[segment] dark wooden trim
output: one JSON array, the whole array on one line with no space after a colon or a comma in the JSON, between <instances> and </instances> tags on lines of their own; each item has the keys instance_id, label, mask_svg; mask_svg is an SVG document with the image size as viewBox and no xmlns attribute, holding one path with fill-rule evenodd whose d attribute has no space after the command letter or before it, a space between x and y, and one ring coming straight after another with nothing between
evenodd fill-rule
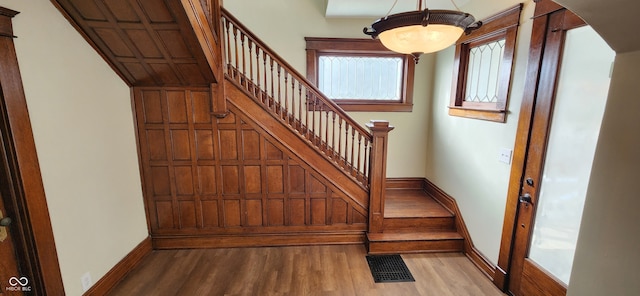
<instances>
[{"instance_id":1,"label":"dark wooden trim","mask_svg":"<svg viewBox=\"0 0 640 296\"><path fill-rule=\"evenodd\" d=\"M212 102L212 115L218 118L222 118L226 117L229 113L225 92L225 89L223 85L226 82L224 81L217 83L212 83L210 86L210 94Z\"/></svg>"},{"instance_id":2,"label":"dark wooden trim","mask_svg":"<svg viewBox=\"0 0 640 296\"><path fill-rule=\"evenodd\" d=\"M309 233L287 234L270 234L252 235L248 234L228 235L216 235L206 236L202 235L194 236L152 236L153 249L172 249L195 248L223 248L246 247L296 246L313 245L350 244L365 244L365 231L361 232L327 233Z\"/></svg>"},{"instance_id":3,"label":"dark wooden trim","mask_svg":"<svg viewBox=\"0 0 640 296\"><path fill-rule=\"evenodd\" d=\"M511 250L512 254L509 266L509 291L526 295L521 285L522 281L526 280L523 271L523 265L529 251L529 245L533 231L534 220L538 196L542 179L542 171L544 164L544 156L546 152L559 71L564 49L564 43L566 31L562 30L566 10L558 10L549 15L545 33L545 41L540 73L538 78L535 96L526 95L523 100L532 100L530 104L522 104L533 108L531 125L529 130L517 130L517 134L525 134L529 139L527 145L515 148L526 150L524 161L524 170L517 173L513 171L509 179L521 181L526 178L533 178L533 185L520 185L520 192L509 191L507 199L518 204L515 221L511 221L514 229ZM525 203L518 203L519 196L524 193L530 194L532 198L531 206Z\"/></svg>"},{"instance_id":4,"label":"dark wooden trim","mask_svg":"<svg viewBox=\"0 0 640 296\"><path fill-rule=\"evenodd\" d=\"M138 159L138 165L141 187L143 194L144 205L147 228L148 233L151 233L152 229L151 224L151 218L150 211L148 203L145 198L146 198L147 186L151 186L145 182L144 157L143 148L140 143L141 143L141 131L138 127L139 121L139 117L144 117L144 115L136 112L135 94L138 89L134 87L130 87L130 98L131 110L135 127L134 129L136 142L136 148ZM142 135L144 136L144 132Z\"/></svg>"},{"instance_id":5,"label":"dark wooden trim","mask_svg":"<svg viewBox=\"0 0 640 296\"><path fill-rule=\"evenodd\" d=\"M496 266L486 257L474 246L472 246L470 251L465 252L465 255L490 279L494 279L496 272ZM465 238L465 245L467 241Z\"/></svg>"},{"instance_id":6,"label":"dark wooden trim","mask_svg":"<svg viewBox=\"0 0 640 296\"><path fill-rule=\"evenodd\" d=\"M214 27L209 21L210 14L207 13L202 6L202 3L198 0L182 0L181 3L185 12L187 20L189 21L196 39L202 49L202 52L211 70L215 82L221 83L224 79L223 64L222 59L223 53L220 35L213 31Z\"/></svg>"},{"instance_id":7,"label":"dark wooden trim","mask_svg":"<svg viewBox=\"0 0 640 296\"><path fill-rule=\"evenodd\" d=\"M140 264L143 259L153 251L153 247L151 237L147 237L110 270L87 291L83 295L87 296L94 295L105 295L112 289L133 269Z\"/></svg>"},{"instance_id":8,"label":"dark wooden trim","mask_svg":"<svg viewBox=\"0 0 640 296\"><path fill-rule=\"evenodd\" d=\"M543 17L548 15L554 12L564 9L564 7L558 4L551 0L533 0L536 4L533 18ZM564 17L562 29L564 30L568 30L587 25L586 22L580 17L571 11L567 10Z\"/></svg>"},{"instance_id":9,"label":"dark wooden trim","mask_svg":"<svg viewBox=\"0 0 640 296\"><path fill-rule=\"evenodd\" d=\"M413 108L413 104L407 104L394 102L386 103L376 103L379 101L374 101L348 102L342 102L337 100L335 101L343 110L347 111L360 112L358 111L375 112L412 112Z\"/></svg>"},{"instance_id":10,"label":"dark wooden trim","mask_svg":"<svg viewBox=\"0 0 640 296\"><path fill-rule=\"evenodd\" d=\"M505 122L506 118L506 111L494 110L482 110L470 109L462 107L453 106L449 106L449 115L468 118L484 120L499 122Z\"/></svg>"},{"instance_id":11,"label":"dark wooden trim","mask_svg":"<svg viewBox=\"0 0 640 296\"><path fill-rule=\"evenodd\" d=\"M569 30L573 29L587 25L585 21L577 15L574 13L566 9L563 21L563 25L562 29L565 30Z\"/></svg>"},{"instance_id":12,"label":"dark wooden trim","mask_svg":"<svg viewBox=\"0 0 640 296\"><path fill-rule=\"evenodd\" d=\"M30 120L13 40L13 33L11 20L18 12L0 7L0 21L6 24L1 26L0 49L3 53L0 57L0 84L3 93L7 130L10 137L5 147L8 151L11 170L10 173L15 181L16 202L19 206L16 221L20 221L20 226L23 230L19 239L25 242L27 248L24 252L28 259L33 278L31 282L36 293L50 295L64 295L64 291L50 218Z\"/></svg>"},{"instance_id":13,"label":"dark wooden trim","mask_svg":"<svg viewBox=\"0 0 640 296\"><path fill-rule=\"evenodd\" d=\"M539 110L551 110L556 81L563 50L565 31L585 25L584 21L576 15L550 0L537 0L530 45L527 71L516 136L505 211L497 271L494 280L494 284L504 291L520 292L523 284L534 284L532 283L523 283L520 276L524 271L526 260L521 257L528 251L528 241L516 240L515 236L517 232L533 231L528 222L526 228L520 228L526 224L518 221L519 216L525 217L531 209L519 206L519 197L523 188L523 180L525 175L534 179L534 183L538 184L541 177L530 173L538 170L544 164L539 161L532 161L528 159L539 159L539 154L544 153L546 144L542 148L531 146L533 142L540 143L540 135L548 132L548 112L543 112ZM534 205L536 195L535 186L526 186L527 192L534 196Z\"/></svg>"},{"instance_id":14,"label":"dark wooden trim","mask_svg":"<svg viewBox=\"0 0 640 296\"><path fill-rule=\"evenodd\" d=\"M390 52L379 40L356 38L332 38L310 37L305 37L306 45L307 50L319 50L326 52L341 53L339 52L348 53L353 52L355 46L360 50L370 52L374 52L382 54L386 54L399 55L396 53Z\"/></svg>"},{"instance_id":15,"label":"dark wooden trim","mask_svg":"<svg viewBox=\"0 0 640 296\"><path fill-rule=\"evenodd\" d=\"M473 33L468 35L464 35L456 42L457 44L466 43L470 43L478 40L479 39L484 39L488 36L493 36L505 31L510 28L518 26L520 18L520 13L523 7L523 3L521 3L488 17L482 20L483 24L478 30L473 31Z\"/></svg>"},{"instance_id":16,"label":"dark wooden trim","mask_svg":"<svg viewBox=\"0 0 640 296\"><path fill-rule=\"evenodd\" d=\"M550 0L534 0L535 4L535 7L533 19L541 16L545 16L559 10L564 8L564 7Z\"/></svg>"},{"instance_id":17,"label":"dark wooden trim","mask_svg":"<svg viewBox=\"0 0 640 296\"><path fill-rule=\"evenodd\" d=\"M474 245L463 218L460 210L454 198L449 195L427 179L424 179L424 190L432 196L437 201L455 215L456 227L458 231L464 238L464 253L489 279L493 279L495 277L496 269L495 265L488 260Z\"/></svg>"},{"instance_id":18,"label":"dark wooden trim","mask_svg":"<svg viewBox=\"0 0 640 296\"><path fill-rule=\"evenodd\" d=\"M390 126L388 121L377 120L373 120L366 125L370 130L373 136L371 151L370 171L371 171L369 180L370 184L369 193L369 233L382 232L383 230L385 201L386 193L386 172L388 148L388 135L395 127Z\"/></svg>"},{"instance_id":19,"label":"dark wooden trim","mask_svg":"<svg viewBox=\"0 0 640 296\"><path fill-rule=\"evenodd\" d=\"M494 275L493 282L495 286L502 290L506 289L507 281L507 275L506 271L501 268L500 266L496 266L496 270Z\"/></svg>"},{"instance_id":20,"label":"dark wooden trim","mask_svg":"<svg viewBox=\"0 0 640 296\"><path fill-rule=\"evenodd\" d=\"M516 136L508 189L507 196L499 256L497 265L505 274L503 279L494 279L494 284L504 291L508 283L509 265L511 258L511 250L520 190L522 181L520 178L524 169L526 156L526 147L529 141L529 135L527 131L526 133L518 133ZM544 50L548 17L540 17L533 20L533 28L529 52L529 56L525 82L525 88L520 110L517 130L529 130L533 119L533 107L537 91L537 87L541 71L542 56Z\"/></svg>"},{"instance_id":21,"label":"dark wooden trim","mask_svg":"<svg viewBox=\"0 0 640 296\"><path fill-rule=\"evenodd\" d=\"M305 37L306 45L307 79L315 85L318 85L317 75L318 69L317 65L318 57L322 55L335 55L366 56L370 55L377 56L382 56L399 57L403 58L403 81L402 92L400 101L392 101L370 100L365 99L357 100L332 100L345 111L391 112L411 112L413 108L413 99L415 68L415 63L412 56L400 54L391 51L384 47L379 40L347 38L333 38Z\"/></svg>"},{"instance_id":22,"label":"dark wooden trim","mask_svg":"<svg viewBox=\"0 0 640 296\"><path fill-rule=\"evenodd\" d=\"M523 295L544 295L555 296L566 295L567 291L567 287L559 280L552 275L544 271L545 270L534 262L534 261L527 258L524 262L523 267L523 279L520 290Z\"/></svg>"},{"instance_id":23,"label":"dark wooden trim","mask_svg":"<svg viewBox=\"0 0 640 296\"><path fill-rule=\"evenodd\" d=\"M424 187L424 178L387 178L386 185L387 183L387 189L423 189Z\"/></svg>"},{"instance_id":24,"label":"dark wooden trim","mask_svg":"<svg viewBox=\"0 0 640 296\"><path fill-rule=\"evenodd\" d=\"M453 79L449 111L449 115L498 122L505 122L511 82L519 22L523 5L521 3L485 19L481 28L468 35L461 37L456 43L453 70ZM464 101L466 94L467 77L470 49L495 42L501 39L505 39L504 51L500 66L501 70L498 80L497 103L469 102Z\"/></svg>"}]
</instances>

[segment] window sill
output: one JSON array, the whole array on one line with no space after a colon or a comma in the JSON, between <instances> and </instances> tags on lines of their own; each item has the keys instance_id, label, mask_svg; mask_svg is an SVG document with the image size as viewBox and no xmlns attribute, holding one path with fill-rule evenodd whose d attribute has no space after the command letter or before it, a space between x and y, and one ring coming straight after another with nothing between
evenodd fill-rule
<instances>
[{"instance_id":1,"label":"window sill","mask_svg":"<svg viewBox=\"0 0 640 296\"><path fill-rule=\"evenodd\" d=\"M454 116L469 118L491 121L504 123L506 119L506 111L502 110L473 109L454 106L449 106L449 115Z\"/></svg>"},{"instance_id":2,"label":"window sill","mask_svg":"<svg viewBox=\"0 0 640 296\"><path fill-rule=\"evenodd\" d=\"M388 103L379 102L381 103L369 102L356 103L350 102L341 102L334 100L335 103L340 106L343 110L347 111L358 112L412 112L413 104L401 103Z\"/></svg>"}]
</instances>

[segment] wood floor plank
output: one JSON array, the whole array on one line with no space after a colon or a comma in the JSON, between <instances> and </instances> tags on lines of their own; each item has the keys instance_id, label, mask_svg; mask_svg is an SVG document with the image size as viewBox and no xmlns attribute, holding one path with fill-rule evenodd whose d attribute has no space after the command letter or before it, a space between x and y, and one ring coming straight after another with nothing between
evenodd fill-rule
<instances>
[{"instance_id":1,"label":"wood floor plank","mask_svg":"<svg viewBox=\"0 0 640 296\"><path fill-rule=\"evenodd\" d=\"M385 218L408 217L451 217L454 215L441 205L425 192L419 189L389 189L385 191L385 209L384 216Z\"/></svg>"},{"instance_id":2,"label":"wood floor plank","mask_svg":"<svg viewBox=\"0 0 640 296\"><path fill-rule=\"evenodd\" d=\"M175 250L155 251L149 256L112 290L109 295L309 295L381 295L504 295L461 253L410 254L402 255L416 281L399 283L374 283L366 261L366 251L363 245L337 245L325 246L213 249Z\"/></svg>"}]
</instances>

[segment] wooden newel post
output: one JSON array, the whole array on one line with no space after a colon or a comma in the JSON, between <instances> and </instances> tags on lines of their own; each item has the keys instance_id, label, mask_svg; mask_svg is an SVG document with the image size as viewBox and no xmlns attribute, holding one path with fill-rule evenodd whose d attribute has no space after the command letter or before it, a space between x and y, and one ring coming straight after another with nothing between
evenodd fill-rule
<instances>
[{"instance_id":1,"label":"wooden newel post","mask_svg":"<svg viewBox=\"0 0 640 296\"><path fill-rule=\"evenodd\" d=\"M210 86L210 93L212 105L212 115L218 118L222 118L226 117L229 113L228 106L227 108L227 103L224 86L225 81L222 81L218 83L212 83Z\"/></svg>"},{"instance_id":2,"label":"wooden newel post","mask_svg":"<svg viewBox=\"0 0 640 296\"><path fill-rule=\"evenodd\" d=\"M395 128L389 125L389 122L384 120L372 120L367 125L373 136L371 156L370 179L369 226L369 232L372 233L382 232L383 228L384 208L385 199L386 181L387 149L388 133Z\"/></svg>"}]
</instances>

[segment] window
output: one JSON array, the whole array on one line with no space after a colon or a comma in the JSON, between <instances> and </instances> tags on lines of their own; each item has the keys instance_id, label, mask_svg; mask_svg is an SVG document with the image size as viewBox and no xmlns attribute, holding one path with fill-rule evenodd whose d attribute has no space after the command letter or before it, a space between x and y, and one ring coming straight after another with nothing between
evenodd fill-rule
<instances>
[{"instance_id":1,"label":"window","mask_svg":"<svg viewBox=\"0 0 640 296\"><path fill-rule=\"evenodd\" d=\"M454 83L449 111L450 115L501 122L505 122L507 103L509 92L516 37L522 3L512 8L497 14L484 20L482 27L468 35L462 36L456 44L453 79Z\"/></svg>"},{"instance_id":2,"label":"window","mask_svg":"<svg viewBox=\"0 0 640 296\"><path fill-rule=\"evenodd\" d=\"M415 64L412 56L392 52L387 49L377 40L366 39L318 38L306 37L307 61L307 78L313 83L328 97L347 111L412 111L412 101L414 72Z\"/></svg>"}]
</instances>

